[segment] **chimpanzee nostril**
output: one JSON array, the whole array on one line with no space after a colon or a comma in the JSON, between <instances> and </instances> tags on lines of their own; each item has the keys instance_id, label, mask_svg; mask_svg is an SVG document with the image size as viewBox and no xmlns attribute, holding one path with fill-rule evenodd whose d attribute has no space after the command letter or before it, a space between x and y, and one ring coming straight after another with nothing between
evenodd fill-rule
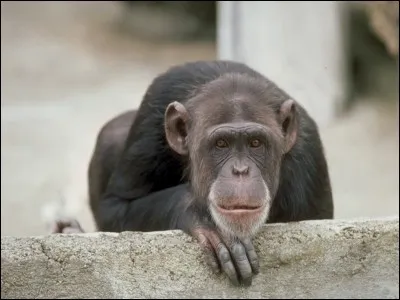
<instances>
[{"instance_id":1,"label":"chimpanzee nostril","mask_svg":"<svg viewBox=\"0 0 400 300\"><path fill-rule=\"evenodd\" d=\"M249 171L249 167L244 165L234 165L233 168L233 174L236 175L247 175Z\"/></svg>"}]
</instances>

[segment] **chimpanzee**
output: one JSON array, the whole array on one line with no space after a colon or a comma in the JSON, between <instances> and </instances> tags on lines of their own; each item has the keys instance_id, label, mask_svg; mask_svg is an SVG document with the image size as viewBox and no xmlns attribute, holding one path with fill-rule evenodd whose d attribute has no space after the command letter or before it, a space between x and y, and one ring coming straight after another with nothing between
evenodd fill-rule
<instances>
[{"instance_id":1,"label":"chimpanzee","mask_svg":"<svg viewBox=\"0 0 400 300\"><path fill-rule=\"evenodd\" d=\"M230 61L198 61L175 66L155 78L148 89L138 111L129 111L116 117L105 125L99 134L89 168L90 205L99 231L111 232L132 231L154 231L180 229L196 238L207 252L211 267L217 271L222 270L234 284L251 285L252 277L259 272L259 262L251 240L263 223L269 223L324 219L333 219L334 209L328 168L317 125L307 112L285 92L261 74L242 63Z\"/></svg>"}]
</instances>

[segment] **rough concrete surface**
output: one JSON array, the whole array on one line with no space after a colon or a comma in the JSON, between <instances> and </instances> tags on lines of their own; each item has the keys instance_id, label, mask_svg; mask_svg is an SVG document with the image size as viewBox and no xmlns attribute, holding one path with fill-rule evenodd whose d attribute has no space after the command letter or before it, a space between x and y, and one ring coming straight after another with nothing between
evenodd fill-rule
<instances>
[{"instance_id":1,"label":"rough concrete surface","mask_svg":"<svg viewBox=\"0 0 400 300\"><path fill-rule=\"evenodd\" d=\"M179 231L144 233L125 232L120 234L104 233L92 233L81 235L59 235L31 237L2 237L1 256L1 298L8 298L147 298L284 298L333 299L348 298L399 299L399 217L371 220L331 221L313 221L265 226L254 242L261 264L260 274L255 277L251 288L234 288L224 276L213 274L204 262L200 248L190 237Z\"/></svg>"},{"instance_id":2,"label":"rough concrete surface","mask_svg":"<svg viewBox=\"0 0 400 300\"><path fill-rule=\"evenodd\" d=\"M65 200L67 210L76 216L88 232L94 229L87 201L87 167L98 129L110 118L126 109L137 107L145 90L154 76L164 71L170 65L190 60L215 58L215 44L196 42L186 44L153 43L144 42L118 32L114 26L120 13L118 1L28 1L1 1L1 174L1 234L15 236L41 235L47 233L40 214L43 205L61 199ZM335 214L337 218L376 217L399 214L399 157L397 100L399 92L393 96L394 101L388 102L382 96L384 92L378 92L372 101L363 101L347 114L330 126L321 129L321 135L325 145L332 181L335 203ZM398 80L398 75L384 73L376 77L383 82L384 90Z\"/></svg>"}]
</instances>

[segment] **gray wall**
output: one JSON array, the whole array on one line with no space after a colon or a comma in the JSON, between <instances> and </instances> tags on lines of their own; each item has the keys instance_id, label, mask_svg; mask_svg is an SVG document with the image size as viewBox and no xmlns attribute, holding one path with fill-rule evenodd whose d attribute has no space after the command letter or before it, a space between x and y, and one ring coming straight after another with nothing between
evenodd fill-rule
<instances>
[{"instance_id":1,"label":"gray wall","mask_svg":"<svg viewBox=\"0 0 400 300\"><path fill-rule=\"evenodd\" d=\"M265 226L255 240L254 245L260 259L260 273L254 277L252 286L248 288L233 287L225 276L214 275L206 264L200 246L187 235L179 231L144 233L100 233L80 235L56 235L21 238L2 236L1 241L1 298L85 299L102 298L134 298L153 299L162 298L191 299L195 298L268 299L365 299L399 299L399 274L398 245L399 229L398 217L373 220L331 221L315 221Z\"/></svg>"},{"instance_id":2,"label":"gray wall","mask_svg":"<svg viewBox=\"0 0 400 300\"><path fill-rule=\"evenodd\" d=\"M219 1L218 20L218 58L225 59L231 59L247 63L252 67L261 72L283 88L305 107L321 126L325 125L332 121L346 96L346 86L345 39L342 28L344 23L344 10L341 3L332 1L320 2L303 1L299 2L268 1Z\"/></svg>"}]
</instances>

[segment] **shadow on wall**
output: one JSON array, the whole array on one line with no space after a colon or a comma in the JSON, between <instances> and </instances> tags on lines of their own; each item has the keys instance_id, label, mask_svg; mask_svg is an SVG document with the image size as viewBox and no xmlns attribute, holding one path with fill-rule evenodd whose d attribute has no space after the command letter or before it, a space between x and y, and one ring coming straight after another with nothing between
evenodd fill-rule
<instances>
[{"instance_id":1,"label":"shadow on wall","mask_svg":"<svg viewBox=\"0 0 400 300\"><path fill-rule=\"evenodd\" d=\"M355 97L351 97L349 107L356 103L356 99L362 99L356 96L362 95L381 96L380 99L391 99L398 98L398 48L396 49L392 44L398 44L398 34L394 35L392 33L394 29L398 32L398 1L387 1L377 4L372 1L372 5L368 4L364 5L354 5L350 11L350 30L349 34L350 50L350 58L353 92ZM393 2L397 2L397 18L394 18L390 15L381 14L382 6L387 9L392 7Z\"/></svg>"},{"instance_id":2,"label":"shadow on wall","mask_svg":"<svg viewBox=\"0 0 400 300\"><path fill-rule=\"evenodd\" d=\"M122 30L139 37L152 40L174 40L179 41L208 40L216 40L216 1L123 1L124 9L120 25ZM150 20L151 26L148 25Z\"/></svg>"}]
</instances>

